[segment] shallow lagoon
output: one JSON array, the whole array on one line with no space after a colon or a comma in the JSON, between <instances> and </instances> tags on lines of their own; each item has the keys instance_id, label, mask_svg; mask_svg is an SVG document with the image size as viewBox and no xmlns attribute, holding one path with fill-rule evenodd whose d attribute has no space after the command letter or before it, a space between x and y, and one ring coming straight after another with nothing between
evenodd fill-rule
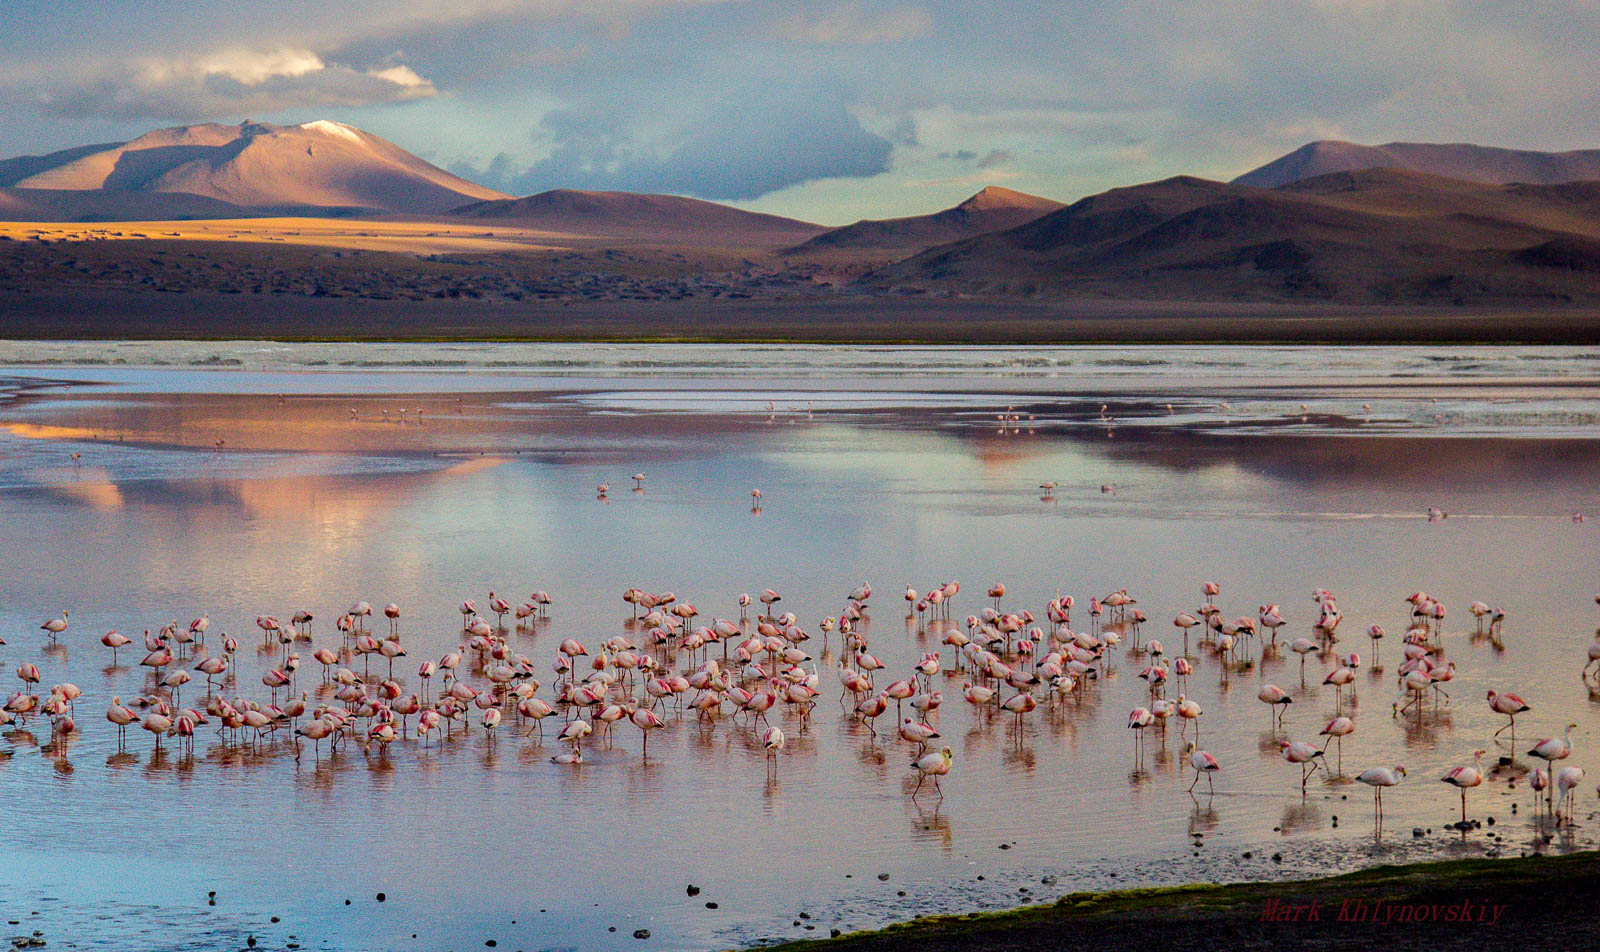
<instances>
[{"instance_id":1,"label":"shallow lagoon","mask_svg":"<svg viewBox=\"0 0 1600 952\"><path fill-rule=\"evenodd\" d=\"M1363 348L792 348L6 343L10 399L0 407L0 543L7 568L0 618L4 678L23 660L83 688L77 736L57 746L42 723L1 734L0 785L13 829L0 854L20 878L5 906L17 935L38 927L53 944L163 949L180 937L256 935L267 947L386 948L709 948L866 925L934 910L992 907L1108 884L1289 876L1432 855L1540 848L1525 784L1501 776L1468 798L1493 829L1445 835L1458 800L1436 777L1483 745L1500 722L1482 701L1487 688L1519 691L1535 708L1519 720L1519 743L1577 720L1575 764L1590 768L1600 711L1577 675L1596 626L1597 521L1574 522L1572 512L1600 513L1600 389L1592 353L1556 348L1437 349L1424 355ZM405 675L459 643L460 599L551 593L551 619L510 639L545 670L561 638L639 637L619 596L627 586L674 591L710 617L737 617L736 594L773 586L810 631L824 691L809 729L782 720L791 740L773 775L744 719L702 729L687 715L653 737L647 762L629 725L576 770L547 762L558 746L514 731L457 733L441 746L296 759L286 738L252 753L203 730L191 758L134 730L122 754L103 708L148 687L132 648L114 669L98 637L112 627L130 634L204 613L241 640L236 693L267 699L258 677L284 650L257 651L256 615L316 612L314 645L335 644L330 619L357 599L401 604ZM1346 616L1338 649L1362 652L1355 733L1341 744L1344 773L1403 761L1411 777L1387 797L1385 839L1374 841L1368 788L1318 777L1304 802L1254 692L1267 679L1294 691L1286 733L1309 740L1333 713L1332 657L1283 655L1231 673L1205 654L1185 691L1203 705L1202 742L1223 764L1215 796L1189 797L1176 725L1136 764L1125 715L1149 696L1125 642L1099 685L1011 726L960 701L961 674L945 675L937 725L957 758L942 801L910 800L912 747L845 718L818 623L863 579L872 582L870 646L897 678L940 638L907 622L901 588L960 579L957 617L979 610L990 582L1006 582L1004 606L1041 611L1057 592L1078 598L1073 627L1085 627L1088 597L1127 587L1150 618L1144 634L1175 644L1171 616L1198 604L1201 580L1216 579L1229 618L1280 602L1289 639L1311 631L1314 588L1331 588ZM1419 718L1391 716L1405 596L1420 588L1445 601L1451 702ZM1475 598L1507 611L1501 646L1470 636ZM1593 788L1586 783L1577 826L1549 847L1592 845ZM72 620L61 649L46 650L37 624L66 607ZM1390 629L1374 672L1366 625ZM303 643L302 688L320 681Z\"/></svg>"}]
</instances>

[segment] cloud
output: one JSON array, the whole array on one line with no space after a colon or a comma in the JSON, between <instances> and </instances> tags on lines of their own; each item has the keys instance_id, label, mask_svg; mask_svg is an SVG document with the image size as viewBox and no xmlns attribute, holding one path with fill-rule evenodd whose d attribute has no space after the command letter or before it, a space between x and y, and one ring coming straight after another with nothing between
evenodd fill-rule
<instances>
[{"instance_id":1,"label":"cloud","mask_svg":"<svg viewBox=\"0 0 1600 952\"><path fill-rule=\"evenodd\" d=\"M437 95L435 84L402 63L364 69L329 61L310 49L287 47L263 50L235 47L192 56L138 59L84 75L37 94L36 102L47 112L68 117L181 120L230 118L306 107L357 106L401 102Z\"/></svg>"},{"instance_id":2,"label":"cloud","mask_svg":"<svg viewBox=\"0 0 1600 952\"><path fill-rule=\"evenodd\" d=\"M874 14L864 11L858 4L846 3L827 9L793 13L779 18L773 24L773 34L782 39L811 44L831 45L840 44L865 45L893 42L926 36L933 31L933 18L927 10L915 7L901 7Z\"/></svg>"},{"instance_id":3,"label":"cloud","mask_svg":"<svg viewBox=\"0 0 1600 952\"><path fill-rule=\"evenodd\" d=\"M990 151L976 162L976 166L979 170L996 168L1011 163L1015 157L1011 151L996 149Z\"/></svg>"},{"instance_id":4,"label":"cloud","mask_svg":"<svg viewBox=\"0 0 1600 952\"><path fill-rule=\"evenodd\" d=\"M893 145L888 139L866 129L837 94L771 85L744 91L650 136L617 126L613 118L583 110L564 109L551 112L542 121L539 138L551 146L548 157L520 167L511 156L498 155L484 167L456 166L458 173L518 195L559 187L681 193L716 200L748 200L792 186L825 179L872 177L889 170Z\"/></svg>"}]
</instances>

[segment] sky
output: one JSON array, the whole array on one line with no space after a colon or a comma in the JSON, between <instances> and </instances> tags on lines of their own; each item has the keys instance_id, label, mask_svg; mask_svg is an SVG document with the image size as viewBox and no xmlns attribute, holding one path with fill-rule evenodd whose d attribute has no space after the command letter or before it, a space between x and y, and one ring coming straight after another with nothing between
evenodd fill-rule
<instances>
[{"instance_id":1,"label":"sky","mask_svg":"<svg viewBox=\"0 0 1600 952\"><path fill-rule=\"evenodd\" d=\"M1125 0L1121 2L954 0L6 0L0 20L0 156L42 153L88 143L126 140L152 128L200 121L296 123L325 117L364 128L461 175L517 195L561 186L680 193L830 224L937 210L991 183L1063 200L1176 174L1229 178L1313 139L1473 142L1522 148L1563 149L1600 147L1600 0Z\"/></svg>"}]
</instances>

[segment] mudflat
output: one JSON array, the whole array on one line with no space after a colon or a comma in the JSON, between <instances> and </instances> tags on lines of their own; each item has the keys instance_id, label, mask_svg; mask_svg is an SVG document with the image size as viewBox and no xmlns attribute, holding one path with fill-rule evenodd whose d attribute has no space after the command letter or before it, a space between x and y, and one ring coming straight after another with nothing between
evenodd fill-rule
<instances>
[{"instance_id":1,"label":"mudflat","mask_svg":"<svg viewBox=\"0 0 1600 952\"><path fill-rule=\"evenodd\" d=\"M1102 343L1216 342L1395 343L1449 342L1590 344L1600 342L1600 307L1534 309L1358 306L1317 304L1116 301L1100 300L1053 302L997 301L837 294L758 299L516 302L465 299L379 300L327 297L52 289L0 295L0 331L12 339L538 340L874 343Z\"/></svg>"}]
</instances>

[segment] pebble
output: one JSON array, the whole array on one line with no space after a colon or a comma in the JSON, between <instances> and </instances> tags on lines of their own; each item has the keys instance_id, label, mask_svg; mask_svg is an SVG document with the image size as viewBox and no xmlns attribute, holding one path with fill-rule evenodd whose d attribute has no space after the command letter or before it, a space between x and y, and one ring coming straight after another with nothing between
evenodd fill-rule
<instances>
[{"instance_id":1,"label":"pebble","mask_svg":"<svg viewBox=\"0 0 1600 952\"><path fill-rule=\"evenodd\" d=\"M633 937L637 939L649 939L651 935L650 930L641 928L637 930L633 933Z\"/></svg>"},{"instance_id":2,"label":"pebble","mask_svg":"<svg viewBox=\"0 0 1600 952\"><path fill-rule=\"evenodd\" d=\"M888 881L890 877L887 872L882 872L877 875L878 881Z\"/></svg>"}]
</instances>

